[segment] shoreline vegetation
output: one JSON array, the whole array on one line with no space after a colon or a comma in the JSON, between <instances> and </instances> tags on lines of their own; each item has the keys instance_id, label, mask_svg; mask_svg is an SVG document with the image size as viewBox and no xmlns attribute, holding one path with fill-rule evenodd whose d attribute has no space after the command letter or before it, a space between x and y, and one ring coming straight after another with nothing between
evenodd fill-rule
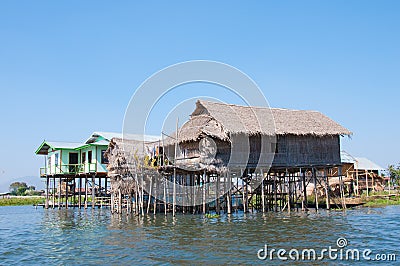
<instances>
[{"instance_id":1,"label":"shoreline vegetation","mask_svg":"<svg viewBox=\"0 0 400 266\"><path fill-rule=\"evenodd\" d=\"M0 206L14 206L33 205L44 204L45 200L45 197L43 196L10 196L8 197L0 198Z\"/></svg>"},{"instance_id":2,"label":"shoreline vegetation","mask_svg":"<svg viewBox=\"0 0 400 266\"><path fill-rule=\"evenodd\" d=\"M372 193L368 198L364 195L360 197L363 203L360 207L381 207L393 205L400 205L400 195L398 192L395 194L391 193L390 195L386 192L381 192L377 193ZM34 205L45 204L45 196L9 196L11 197L0 198L0 206L15 206ZM320 204L324 206L324 202L321 201Z\"/></svg>"},{"instance_id":3,"label":"shoreline vegetation","mask_svg":"<svg viewBox=\"0 0 400 266\"><path fill-rule=\"evenodd\" d=\"M400 196L398 193L389 195L390 194L384 194L380 193L382 194L372 195L369 198L365 197L365 204L362 206L369 207L380 207L392 205L400 205Z\"/></svg>"}]
</instances>

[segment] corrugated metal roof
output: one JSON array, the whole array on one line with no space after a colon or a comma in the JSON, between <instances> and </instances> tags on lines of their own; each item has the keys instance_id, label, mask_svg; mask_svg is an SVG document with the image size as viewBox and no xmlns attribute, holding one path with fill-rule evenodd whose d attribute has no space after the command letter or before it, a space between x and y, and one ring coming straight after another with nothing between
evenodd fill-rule
<instances>
[{"instance_id":1,"label":"corrugated metal roof","mask_svg":"<svg viewBox=\"0 0 400 266\"><path fill-rule=\"evenodd\" d=\"M62 142L48 141L44 141L36 151L35 153L37 154L41 154L45 155L48 154L48 150L49 148L58 149L75 149L85 145L84 143L70 142Z\"/></svg>"},{"instance_id":2,"label":"corrugated metal roof","mask_svg":"<svg viewBox=\"0 0 400 266\"><path fill-rule=\"evenodd\" d=\"M355 157L354 157L345 151L341 151L341 162L344 163L349 163L351 164L356 162L356 161Z\"/></svg>"},{"instance_id":3,"label":"corrugated metal roof","mask_svg":"<svg viewBox=\"0 0 400 266\"><path fill-rule=\"evenodd\" d=\"M97 139L101 137L108 141L109 141L113 138L123 139L123 138L131 140L146 141L151 142L160 140L160 136L144 135L145 136L138 134L125 134L113 132L94 132L89 139L87 139L86 143L92 143L97 142Z\"/></svg>"},{"instance_id":4,"label":"corrugated metal roof","mask_svg":"<svg viewBox=\"0 0 400 266\"><path fill-rule=\"evenodd\" d=\"M108 146L109 142L110 141L105 140L102 140L98 141L90 144L93 145L103 145Z\"/></svg>"},{"instance_id":5,"label":"corrugated metal roof","mask_svg":"<svg viewBox=\"0 0 400 266\"><path fill-rule=\"evenodd\" d=\"M84 143L72 142L59 142L47 141L45 142L53 148L71 149L75 149L83 145L84 145Z\"/></svg>"},{"instance_id":6,"label":"corrugated metal roof","mask_svg":"<svg viewBox=\"0 0 400 266\"><path fill-rule=\"evenodd\" d=\"M385 169L375 163L366 158L360 157L356 157L354 158L358 161L357 162L355 165L355 169L360 170L376 170L380 171Z\"/></svg>"},{"instance_id":7,"label":"corrugated metal roof","mask_svg":"<svg viewBox=\"0 0 400 266\"><path fill-rule=\"evenodd\" d=\"M122 138L122 134L121 133L109 132L93 132L91 136L86 140L86 143L91 143L95 142L101 137L108 141L115 137L118 138Z\"/></svg>"},{"instance_id":8,"label":"corrugated metal roof","mask_svg":"<svg viewBox=\"0 0 400 266\"><path fill-rule=\"evenodd\" d=\"M375 170L382 171L380 170L385 170L384 168L380 166L368 159L363 157L354 157L345 151L341 151L341 162L344 163L354 163L354 168L358 170L368 170L370 171Z\"/></svg>"}]
</instances>

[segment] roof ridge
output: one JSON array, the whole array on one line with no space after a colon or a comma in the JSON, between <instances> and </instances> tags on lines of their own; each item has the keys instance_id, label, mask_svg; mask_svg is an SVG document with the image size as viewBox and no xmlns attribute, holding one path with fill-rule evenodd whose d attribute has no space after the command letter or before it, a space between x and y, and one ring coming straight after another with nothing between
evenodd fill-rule
<instances>
[{"instance_id":1,"label":"roof ridge","mask_svg":"<svg viewBox=\"0 0 400 266\"><path fill-rule=\"evenodd\" d=\"M220 102L216 102L203 100L199 100L200 103L206 103L223 105L227 106L242 107L240 108L262 109L279 110L288 111L292 111L311 112L315 112L323 114L319 111L315 110L295 109L285 108L277 107L273 107L267 106L269 107L253 106L247 106L243 105L226 103Z\"/></svg>"}]
</instances>

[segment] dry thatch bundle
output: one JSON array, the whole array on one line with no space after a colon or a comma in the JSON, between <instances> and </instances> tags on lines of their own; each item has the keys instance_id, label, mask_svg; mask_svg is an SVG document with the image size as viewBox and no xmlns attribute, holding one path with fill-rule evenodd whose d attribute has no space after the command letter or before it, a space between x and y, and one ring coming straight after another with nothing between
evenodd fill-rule
<instances>
[{"instance_id":1,"label":"dry thatch bundle","mask_svg":"<svg viewBox=\"0 0 400 266\"><path fill-rule=\"evenodd\" d=\"M256 135L265 135L269 136L278 135L290 135L301 136L308 135L320 137L326 136L345 135L351 135L351 132L334 121L321 113L316 111L293 110L273 108L243 106L206 101L196 101L196 108L192 114L190 120L183 125L179 130L178 135L178 141L181 143L199 140L202 136L206 135L221 140L228 141L232 135L244 134L249 136ZM175 141L175 137L176 133L173 133L171 138L164 139L164 146L172 145Z\"/></svg>"},{"instance_id":2,"label":"dry thatch bundle","mask_svg":"<svg viewBox=\"0 0 400 266\"><path fill-rule=\"evenodd\" d=\"M351 132L337 123L321 113L316 111L294 110L274 108L243 106L198 100L196 104L196 110L191 114L192 118L201 115L208 115L212 117L221 124L226 134L242 134L254 135L258 134L269 135L274 132L277 135L312 135L316 136L339 135L351 135ZM275 125L275 132L270 131L274 123Z\"/></svg>"},{"instance_id":3,"label":"dry thatch bundle","mask_svg":"<svg viewBox=\"0 0 400 266\"><path fill-rule=\"evenodd\" d=\"M148 152L159 143L151 142L146 142L135 140L124 140L120 138L113 138L110 142L105 154L105 156L109 161L107 168L109 172L109 176L111 177L111 190L113 194L121 193L127 196L137 189L138 185L146 186L148 182L147 178L140 179L140 184L138 179L138 175L143 176L149 176L157 174L157 170L153 167L148 166L145 159Z\"/></svg>"}]
</instances>

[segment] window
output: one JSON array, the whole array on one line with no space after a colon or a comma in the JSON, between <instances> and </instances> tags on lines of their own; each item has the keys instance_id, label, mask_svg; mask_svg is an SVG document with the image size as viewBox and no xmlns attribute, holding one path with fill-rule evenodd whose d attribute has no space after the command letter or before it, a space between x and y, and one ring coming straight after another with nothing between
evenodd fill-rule
<instances>
[{"instance_id":1,"label":"window","mask_svg":"<svg viewBox=\"0 0 400 266\"><path fill-rule=\"evenodd\" d=\"M83 165L86 161L86 152L83 152L81 156L82 156L82 163Z\"/></svg>"},{"instance_id":2,"label":"window","mask_svg":"<svg viewBox=\"0 0 400 266\"><path fill-rule=\"evenodd\" d=\"M55 155L55 165L58 165L59 163L59 155L57 152Z\"/></svg>"},{"instance_id":3,"label":"window","mask_svg":"<svg viewBox=\"0 0 400 266\"><path fill-rule=\"evenodd\" d=\"M101 150L101 164L108 164L108 160L104 155L106 151L107 150Z\"/></svg>"},{"instance_id":4,"label":"window","mask_svg":"<svg viewBox=\"0 0 400 266\"><path fill-rule=\"evenodd\" d=\"M88 163L92 163L92 151L88 151Z\"/></svg>"}]
</instances>

